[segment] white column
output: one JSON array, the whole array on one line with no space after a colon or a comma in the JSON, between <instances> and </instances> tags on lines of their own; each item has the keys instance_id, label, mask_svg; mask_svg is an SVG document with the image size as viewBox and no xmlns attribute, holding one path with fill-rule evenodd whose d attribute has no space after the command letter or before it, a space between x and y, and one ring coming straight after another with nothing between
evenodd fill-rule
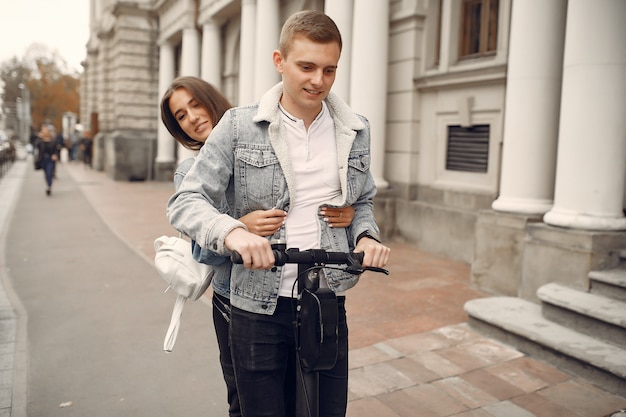
<instances>
[{"instance_id":1,"label":"white column","mask_svg":"<svg viewBox=\"0 0 626 417\"><path fill-rule=\"evenodd\" d=\"M352 47L353 13L354 0L344 0L340 1L325 1L325 13L333 19L340 31L342 39L342 51L336 78L332 90L336 94L345 101L348 102L350 98L350 84L351 62Z\"/></svg>"},{"instance_id":2,"label":"white column","mask_svg":"<svg viewBox=\"0 0 626 417\"><path fill-rule=\"evenodd\" d=\"M626 27L623 23L626 12L626 2L622 0L604 0L591 2L587 0L569 0L568 5L557 166L554 208L543 217L546 224L577 229L598 230L626 230L626 219L623 214L626 162L626 57L624 46Z\"/></svg>"},{"instance_id":3,"label":"white column","mask_svg":"<svg viewBox=\"0 0 626 417\"><path fill-rule=\"evenodd\" d=\"M180 76L199 76L200 62L200 37L198 31L195 27L183 29L182 36L182 46L181 71Z\"/></svg>"},{"instance_id":4,"label":"white column","mask_svg":"<svg viewBox=\"0 0 626 417\"><path fill-rule=\"evenodd\" d=\"M272 55L273 51L278 49L279 38L281 27L279 18L280 16L279 0L257 0L256 15L256 25L255 48L254 95L253 100L257 100L261 98L263 94L280 81L280 75L276 70L273 64Z\"/></svg>"},{"instance_id":5,"label":"white column","mask_svg":"<svg viewBox=\"0 0 626 417\"><path fill-rule=\"evenodd\" d=\"M504 124L504 134L501 175L500 196L492 205L493 210L530 214L543 214L551 208L553 202L559 117L567 0L526 0L514 1L512 7Z\"/></svg>"},{"instance_id":6,"label":"white column","mask_svg":"<svg viewBox=\"0 0 626 417\"><path fill-rule=\"evenodd\" d=\"M158 92L158 120L159 120L157 132L157 148L156 163L169 163L174 162L175 158L174 152L176 143L171 136L164 125L161 121L160 112L160 100L174 78L175 74L175 64L174 47L169 43L162 43L159 49L159 69Z\"/></svg>"},{"instance_id":7,"label":"white column","mask_svg":"<svg viewBox=\"0 0 626 417\"><path fill-rule=\"evenodd\" d=\"M239 94L238 105L246 105L254 102L254 83L255 61L255 54L254 50L255 46L256 27L256 0L242 0L241 11L240 53L239 66Z\"/></svg>"},{"instance_id":8,"label":"white column","mask_svg":"<svg viewBox=\"0 0 626 417\"><path fill-rule=\"evenodd\" d=\"M220 27L219 22L211 20L203 25L202 40L202 51L201 74L201 78L212 84L219 90L221 90L222 51L221 44Z\"/></svg>"},{"instance_id":9,"label":"white column","mask_svg":"<svg viewBox=\"0 0 626 417\"><path fill-rule=\"evenodd\" d=\"M198 77L200 74L200 36L197 29L194 27L183 29L182 38L182 51L180 75L183 76L191 76ZM179 144L178 145L178 155L177 162L179 163L190 157L195 156L197 152L188 149Z\"/></svg>"},{"instance_id":10,"label":"white column","mask_svg":"<svg viewBox=\"0 0 626 417\"><path fill-rule=\"evenodd\" d=\"M368 118L371 128L371 168L376 184L380 188L387 188L388 184L383 177L385 149L386 114L388 55L389 22L389 2L378 0L354 0L354 16L353 29L350 96L349 102L354 110Z\"/></svg>"}]
</instances>

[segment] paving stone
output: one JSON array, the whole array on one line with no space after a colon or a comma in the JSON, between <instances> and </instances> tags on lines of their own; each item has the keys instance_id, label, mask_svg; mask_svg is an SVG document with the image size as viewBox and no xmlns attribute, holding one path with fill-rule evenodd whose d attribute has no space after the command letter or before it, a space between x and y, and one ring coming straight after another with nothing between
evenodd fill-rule
<instances>
[{"instance_id":1,"label":"paving stone","mask_svg":"<svg viewBox=\"0 0 626 417\"><path fill-rule=\"evenodd\" d=\"M570 380L541 390L539 394L549 399L554 402L572 410L584 417L595 417L604 416L612 412L622 408L626 408L626 399L615 396L600 390L586 383Z\"/></svg>"},{"instance_id":2,"label":"paving stone","mask_svg":"<svg viewBox=\"0 0 626 417\"><path fill-rule=\"evenodd\" d=\"M414 387L408 388L403 392L415 399L417 403L422 405L436 414L439 417L448 416L468 410L468 408L456 399L450 396L447 392L432 384L422 384Z\"/></svg>"},{"instance_id":3,"label":"paving stone","mask_svg":"<svg viewBox=\"0 0 626 417\"><path fill-rule=\"evenodd\" d=\"M406 355L399 351L394 348L385 342L375 343L374 347L387 355L392 358L400 358Z\"/></svg>"},{"instance_id":4,"label":"paving stone","mask_svg":"<svg viewBox=\"0 0 626 417\"><path fill-rule=\"evenodd\" d=\"M349 376L349 391L359 398L363 398L369 396L374 396L414 385L413 381L391 366L386 363L381 363L352 370Z\"/></svg>"},{"instance_id":5,"label":"paving stone","mask_svg":"<svg viewBox=\"0 0 626 417\"><path fill-rule=\"evenodd\" d=\"M492 364L491 362L481 357L474 356L471 352L464 350L462 347L457 346L440 350L436 353L450 362L455 364L465 372L485 367Z\"/></svg>"},{"instance_id":6,"label":"paving stone","mask_svg":"<svg viewBox=\"0 0 626 417\"><path fill-rule=\"evenodd\" d=\"M388 407L376 398L365 398L350 402L349 401L346 416L347 417L401 417Z\"/></svg>"},{"instance_id":7,"label":"paving stone","mask_svg":"<svg viewBox=\"0 0 626 417\"><path fill-rule=\"evenodd\" d=\"M396 369L416 384L433 381L440 378L440 376L424 367L413 359L409 357L407 358L402 358L390 361L387 363L392 367Z\"/></svg>"},{"instance_id":8,"label":"paving stone","mask_svg":"<svg viewBox=\"0 0 626 417\"><path fill-rule=\"evenodd\" d=\"M481 409L473 409L475 410L471 410L457 414L456 414L452 417L493 417L485 411Z\"/></svg>"},{"instance_id":9,"label":"paving stone","mask_svg":"<svg viewBox=\"0 0 626 417\"><path fill-rule=\"evenodd\" d=\"M387 352L381 350L374 346L370 346L363 348L350 350L349 357L349 368L354 369L369 365L386 361L393 359Z\"/></svg>"},{"instance_id":10,"label":"paving stone","mask_svg":"<svg viewBox=\"0 0 626 417\"><path fill-rule=\"evenodd\" d=\"M509 401L504 401L486 406L482 408L490 415L494 417L537 417L536 415L524 409Z\"/></svg>"},{"instance_id":11,"label":"paving stone","mask_svg":"<svg viewBox=\"0 0 626 417\"><path fill-rule=\"evenodd\" d=\"M406 356L419 352L436 350L445 348L450 346L450 340L442 336L442 335L431 332L423 332L389 340L387 344L401 352Z\"/></svg>"},{"instance_id":12,"label":"paving stone","mask_svg":"<svg viewBox=\"0 0 626 417\"><path fill-rule=\"evenodd\" d=\"M459 344L457 348L462 350L487 363L492 364L519 358L524 356L522 353L501 343L487 339L477 339L466 343Z\"/></svg>"},{"instance_id":13,"label":"paving stone","mask_svg":"<svg viewBox=\"0 0 626 417\"><path fill-rule=\"evenodd\" d=\"M476 387L479 388L493 396L499 400L504 400L525 394L525 392L494 375L489 373L482 369L481 369L463 374L460 377Z\"/></svg>"},{"instance_id":14,"label":"paving stone","mask_svg":"<svg viewBox=\"0 0 626 417\"><path fill-rule=\"evenodd\" d=\"M532 375L550 384L556 384L565 381L571 377L570 375L545 362L527 357L523 357L509 362L516 366L521 370L530 375Z\"/></svg>"},{"instance_id":15,"label":"paving stone","mask_svg":"<svg viewBox=\"0 0 626 417\"><path fill-rule=\"evenodd\" d=\"M580 415L573 412L573 411L553 402L549 399L534 392L512 399L511 401L516 404L532 413L538 417L580 417Z\"/></svg>"},{"instance_id":16,"label":"paving stone","mask_svg":"<svg viewBox=\"0 0 626 417\"><path fill-rule=\"evenodd\" d=\"M424 407L424 404L416 403L413 397L409 396L404 390L400 390L378 396L378 399L397 414L402 417L440 417L436 413Z\"/></svg>"},{"instance_id":17,"label":"paving stone","mask_svg":"<svg viewBox=\"0 0 626 417\"><path fill-rule=\"evenodd\" d=\"M473 330L465 323L460 324L452 325L442 327L433 331L434 335L435 334L441 335L447 339L457 344L471 340L482 338L478 333Z\"/></svg>"},{"instance_id":18,"label":"paving stone","mask_svg":"<svg viewBox=\"0 0 626 417\"><path fill-rule=\"evenodd\" d=\"M446 391L450 395L471 409L482 407L486 405L498 402L498 399L482 390L473 386L465 380L459 377L452 377L433 382L434 385Z\"/></svg>"},{"instance_id":19,"label":"paving stone","mask_svg":"<svg viewBox=\"0 0 626 417\"><path fill-rule=\"evenodd\" d=\"M550 384L532 374L527 373L525 369L520 369L519 365L514 361L510 361L491 366L484 369L487 372L518 388L526 393L530 393L546 387Z\"/></svg>"},{"instance_id":20,"label":"paving stone","mask_svg":"<svg viewBox=\"0 0 626 417\"><path fill-rule=\"evenodd\" d=\"M459 375L465 371L455 364L440 356L438 352L432 352L421 352L409 357L414 360L429 370L439 375L443 378L455 375Z\"/></svg>"}]
</instances>

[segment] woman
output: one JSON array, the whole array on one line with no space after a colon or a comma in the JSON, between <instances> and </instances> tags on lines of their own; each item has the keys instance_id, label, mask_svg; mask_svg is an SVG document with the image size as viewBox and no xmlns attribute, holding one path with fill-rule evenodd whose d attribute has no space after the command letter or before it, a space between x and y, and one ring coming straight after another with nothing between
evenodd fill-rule
<instances>
[{"instance_id":1,"label":"woman","mask_svg":"<svg viewBox=\"0 0 626 417\"><path fill-rule=\"evenodd\" d=\"M214 127L231 105L228 101L215 87L203 80L195 77L179 77L173 81L161 100L161 119L172 136L184 147L196 151L201 148ZM198 261L213 265L215 272L213 280L213 318L220 354L220 361L227 388L229 407L229 416L241 416L228 342L229 336L230 304L229 298L230 282L230 261L192 242L193 257ZM285 220L287 213L279 209L254 211L240 218L250 232L263 236L270 236L277 232ZM348 227L354 216L353 207L339 208L324 207L320 211L320 215L332 227ZM194 158L189 158L179 164L174 175L174 183L177 190L194 162ZM222 212L229 213L228 198L225 196L221 205Z\"/></svg>"},{"instance_id":2,"label":"woman","mask_svg":"<svg viewBox=\"0 0 626 417\"><path fill-rule=\"evenodd\" d=\"M47 186L46 191L46 195L50 196L54 175L56 162L59 158L59 147L49 127L44 124L38 134L38 139L35 147L37 151L36 155L37 159L37 164L40 166L44 173Z\"/></svg>"}]
</instances>

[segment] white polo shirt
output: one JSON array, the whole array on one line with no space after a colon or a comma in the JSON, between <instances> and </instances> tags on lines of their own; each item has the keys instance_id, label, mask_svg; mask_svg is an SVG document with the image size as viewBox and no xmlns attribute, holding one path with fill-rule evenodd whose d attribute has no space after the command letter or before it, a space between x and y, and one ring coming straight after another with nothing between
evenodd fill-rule
<instances>
[{"instance_id":1,"label":"white polo shirt","mask_svg":"<svg viewBox=\"0 0 626 417\"><path fill-rule=\"evenodd\" d=\"M322 101L322 110L306 131L303 120L290 115L283 107L279 105L282 114L287 142L289 147L291 160L295 176L296 193L292 197L292 203L286 219L286 240L287 248L298 248L302 250L319 248L320 236L319 218L318 211L321 205L341 193L337 160L336 143L334 122L326 105ZM298 264L286 264L283 268L283 274L278 296L287 297L297 297L297 285L294 285L297 274ZM324 281L321 285L326 286Z\"/></svg>"}]
</instances>

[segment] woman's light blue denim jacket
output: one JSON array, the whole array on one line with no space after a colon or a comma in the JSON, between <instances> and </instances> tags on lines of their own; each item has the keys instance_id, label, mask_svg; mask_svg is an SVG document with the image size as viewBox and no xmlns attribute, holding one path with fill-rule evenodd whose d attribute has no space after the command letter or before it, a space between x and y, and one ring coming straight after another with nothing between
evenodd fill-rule
<instances>
[{"instance_id":1,"label":"woman's light blue denim jacket","mask_svg":"<svg viewBox=\"0 0 626 417\"><path fill-rule=\"evenodd\" d=\"M221 255L231 254L224 244L225 237L234 229L247 227L237 219L252 211L279 208L288 212L295 194L295 179L279 105L283 83L279 83L266 93L258 104L228 110L213 130L178 189L168 202L167 213L171 224L178 230L189 236L202 247ZM341 194L323 205L338 207L352 205L355 211L354 219L348 228L331 228L319 217L319 248L337 252L347 252L354 248L358 236L365 231L377 238L379 230L374 217L373 204L376 188L370 169L370 131L367 119L354 113L340 98L331 92L325 101L335 123L337 154L336 166L340 177ZM249 270L240 265L231 265L229 261L216 267L215 279L223 280L217 276L230 272L230 299L232 305L250 312L272 315L275 310L281 278L281 266L270 270ZM332 269L324 269L328 285L336 293L353 287L358 281L358 276ZM285 241L285 226L269 239Z\"/></svg>"}]
</instances>

